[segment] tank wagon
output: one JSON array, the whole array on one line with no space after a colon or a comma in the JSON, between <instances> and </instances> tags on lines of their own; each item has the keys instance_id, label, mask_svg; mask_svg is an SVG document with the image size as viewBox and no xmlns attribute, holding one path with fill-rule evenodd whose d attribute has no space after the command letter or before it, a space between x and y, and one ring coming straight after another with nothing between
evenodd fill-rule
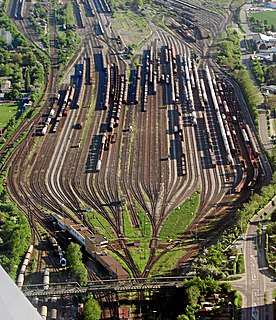
<instances>
[{"instance_id":1,"label":"tank wagon","mask_svg":"<svg viewBox=\"0 0 276 320\"><path fill-rule=\"evenodd\" d=\"M56 96L53 103L52 107L48 114L43 128L41 132L42 135L44 136L47 132L51 123L54 118L55 113L58 107L58 101L57 96Z\"/></svg>"},{"instance_id":2,"label":"tank wagon","mask_svg":"<svg viewBox=\"0 0 276 320\"><path fill-rule=\"evenodd\" d=\"M200 81L200 84L202 92L202 97L205 104L209 103L208 102L208 99L205 86L204 81L203 79L198 80Z\"/></svg>"},{"instance_id":3,"label":"tank wagon","mask_svg":"<svg viewBox=\"0 0 276 320\"><path fill-rule=\"evenodd\" d=\"M46 320L47 318L47 310L48 312L47 306L43 305L41 308L41 316L42 320Z\"/></svg>"},{"instance_id":4,"label":"tank wagon","mask_svg":"<svg viewBox=\"0 0 276 320\"><path fill-rule=\"evenodd\" d=\"M57 318L57 309L51 309L51 313L50 320L56 320Z\"/></svg>"},{"instance_id":5,"label":"tank wagon","mask_svg":"<svg viewBox=\"0 0 276 320\"><path fill-rule=\"evenodd\" d=\"M110 91L111 71L109 64L107 64L106 73L106 85L105 98L103 108L105 111L108 108L109 104L110 95Z\"/></svg>"},{"instance_id":6,"label":"tank wagon","mask_svg":"<svg viewBox=\"0 0 276 320\"><path fill-rule=\"evenodd\" d=\"M48 290L49 289L50 279L50 270L49 268L45 268L43 278L43 286L44 290Z\"/></svg>"},{"instance_id":7,"label":"tank wagon","mask_svg":"<svg viewBox=\"0 0 276 320\"><path fill-rule=\"evenodd\" d=\"M19 272L17 279L17 285L20 289L24 283L24 276L29 263L32 255L33 254L34 246L32 245L30 245L24 259Z\"/></svg>"}]
</instances>

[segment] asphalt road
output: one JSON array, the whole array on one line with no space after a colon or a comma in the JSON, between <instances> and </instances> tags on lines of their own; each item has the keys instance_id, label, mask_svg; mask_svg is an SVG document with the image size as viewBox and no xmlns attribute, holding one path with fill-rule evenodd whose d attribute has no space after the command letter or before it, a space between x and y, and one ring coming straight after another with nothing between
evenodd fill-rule
<instances>
[{"instance_id":1,"label":"asphalt road","mask_svg":"<svg viewBox=\"0 0 276 320\"><path fill-rule=\"evenodd\" d=\"M268 134L268 128L267 126L266 111L264 106L262 102L258 107L259 123L259 133L265 149L266 149L271 153L273 149L273 145ZM247 23L246 14L247 10L251 7L252 7L252 4L245 4L241 9L241 24L242 24L245 31L244 37L245 36L248 40L249 39L255 34L257 34L255 32L251 32ZM242 40L241 43L242 60L242 64L246 67L252 78L256 86L257 86L257 84L253 75L252 74L250 67L250 57L252 54L248 54L245 49L244 40Z\"/></svg>"},{"instance_id":2,"label":"asphalt road","mask_svg":"<svg viewBox=\"0 0 276 320\"><path fill-rule=\"evenodd\" d=\"M233 288L239 291L243 298L242 313L242 320L247 320L251 319L258 320L274 320L273 314L272 295L273 289L276 289L276 282L273 282L273 276L267 266L265 256L265 232L263 232L262 241L261 245L258 245L257 233L258 223L261 221L260 218L265 212L269 214L276 208L272 206L272 202L268 202L270 203L256 215L251 221L243 240L239 242L245 258L245 266L246 272L240 280L234 281L232 283ZM274 202L276 201L276 197L274 197ZM267 228L265 224L264 229Z\"/></svg>"}]
</instances>

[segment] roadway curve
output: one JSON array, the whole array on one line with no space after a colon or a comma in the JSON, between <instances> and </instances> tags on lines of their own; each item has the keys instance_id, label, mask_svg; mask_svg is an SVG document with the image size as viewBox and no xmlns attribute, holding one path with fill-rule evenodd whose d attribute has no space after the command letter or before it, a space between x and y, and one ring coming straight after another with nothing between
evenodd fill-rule
<instances>
[{"instance_id":1,"label":"roadway curve","mask_svg":"<svg viewBox=\"0 0 276 320\"><path fill-rule=\"evenodd\" d=\"M242 320L254 319L255 320L271 320L275 319L273 315L273 298L272 294L274 289L276 289L276 284L273 280L272 272L268 269L265 254L265 232L263 232L261 245L258 244L258 239L257 235L258 223L262 221L260 217L265 213L270 214L275 210L275 206L273 206L271 200L265 208L261 209L257 215L253 217L244 236L244 240L242 242L243 246L241 247L245 258L245 268L246 272L240 280L234 281L232 283L233 288L239 291L243 297L242 312ZM276 199L274 196L274 202Z\"/></svg>"}]
</instances>

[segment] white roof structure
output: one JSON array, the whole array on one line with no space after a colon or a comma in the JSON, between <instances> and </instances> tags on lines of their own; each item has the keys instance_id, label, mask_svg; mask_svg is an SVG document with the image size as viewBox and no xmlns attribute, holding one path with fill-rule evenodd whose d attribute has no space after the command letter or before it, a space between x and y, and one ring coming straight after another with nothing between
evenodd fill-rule
<instances>
[{"instance_id":1,"label":"white roof structure","mask_svg":"<svg viewBox=\"0 0 276 320\"><path fill-rule=\"evenodd\" d=\"M0 320L41 320L42 318L40 315L12 280L2 267L0 264Z\"/></svg>"},{"instance_id":2,"label":"white roof structure","mask_svg":"<svg viewBox=\"0 0 276 320\"><path fill-rule=\"evenodd\" d=\"M269 42L274 40L274 37L266 35L267 34L258 33L257 34L253 34L253 40L257 42Z\"/></svg>"}]
</instances>

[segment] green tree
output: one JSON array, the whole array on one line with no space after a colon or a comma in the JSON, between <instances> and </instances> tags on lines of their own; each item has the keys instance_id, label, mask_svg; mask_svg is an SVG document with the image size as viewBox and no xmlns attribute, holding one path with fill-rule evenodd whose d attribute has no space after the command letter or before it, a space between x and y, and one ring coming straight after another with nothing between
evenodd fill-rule
<instances>
[{"instance_id":1,"label":"green tree","mask_svg":"<svg viewBox=\"0 0 276 320\"><path fill-rule=\"evenodd\" d=\"M36 65L37 60L35 54L33 52L29 52L25 54L24 54L22 58L23 62L23 65L26 66L32 66Z\"/></svg>"},{"instance_id":2,"label":"green tree","mask_svg":"<svg viewBox=\"0 0 276 320\"><path fill-rule=\"evenodd\" d=\"M187 315L183 314L184 315L178 315L177 320L190 320L190 319Z\"/></svg>"},{"instance_id":3,"label":"green tree","mask_svg":"<svg viewBox=\"0 0 276 320\"><path fill-rule=\"evenodd\" d=\"M101 317L101 309L99 304L97 300L94 299L92 295L89 295L84 305L84 310L83 317L84 315L84 320L99 320Z\"/></svg>"},{"instance_id":4,"label":"green tree","mask_svg":"<svg viewBox=\"0 0 276 320\"><path fill-rule=\"evenodd\" d=\"M189 320L193 320L197 319L195 317L195 311L196 311L192 306L188 305L187 305L185 309L185 313L188 317Z\"/></svg>"},{"instance_id":5,"label":"green tree","mask_svg":"<svg viewBox=\"0 0 276 320\"><path fill-rule=\"evenodd\" d=\"M271 216L271 220L272 222L276 222L276 210L274 210Z\"/></svg>"},{"instance_id":6,"label":"green tree","mask_svg":"<svg viewBox=\"0 0 276 320\"><path fill-rule=\"evenodd\" d=\"M221 289L221 288L219 284L216 280L209 276L205 279L206 286L208 290L209 293L216 293L222 290Z\"/></svg>"},{"instance_id":7,"label":"green tree","mask_svg":"<svg viewBox=\"0 0 276 320\"><path fill-rule=\"evenodd\" d=\"M276 233L276 222L272 222L268 224L267 229L267 234L273 236L271 235L275 235Z\"/></svg>"},{"instance_id":8,"label":"green tree","mask_svg":"<svg viewBox=\"0 0 276 320\"><path fill-rule=\"evenodd\" d=\"M79 245L75 243L71 243L68 247L66 253L68 264L72 272L76 277L81 286L85 286L87 284L88 280L88 273L86 268L82 261L82 254L80 245Z\"/></svg>"},{"instance_id":9,"label":"green tree","mask_svg":"<svg viewBox=\"0 0 276 320\"><path fill-rule=\"evenodd\" d=\"M223 282L219 285L221 286L221 291L227 294L229 294L231 292L232 288L232 287L231 283L227 282Z\"/></svg>"},{"instance_id":10,"label":"green tree","mask_svg":"<svg viewBox=\"0 0 276 320\"><path fill-rule=\"evenodd\" d=\"M22 64L22 54L17 52L13 53L11 56L11 60L15 63Z\"/></svg>"},{"instance_id":11,"label":"green tree","mask_svg":"<svg viewBox=\"0 0 276 320\"><path fill-rule=\"evenodd\" d=\"M198 287L194 285L193 285L189 287L186 292L187 292L188 301L190 305L194 307L195 306L196 306L198 302L198 298L200 297L200 291Z\"/></svg>"},{"instance_id":12,"label":"green tree","mask_svg":"<svg viewBox=\"0 0 276 320\"><path fill-rule=\"evenodd\" d=\"M25 79L25 91L28 92L30 91L30 87L31 81L29 69L26 70Z\"/></svg>"}]
</instances>

